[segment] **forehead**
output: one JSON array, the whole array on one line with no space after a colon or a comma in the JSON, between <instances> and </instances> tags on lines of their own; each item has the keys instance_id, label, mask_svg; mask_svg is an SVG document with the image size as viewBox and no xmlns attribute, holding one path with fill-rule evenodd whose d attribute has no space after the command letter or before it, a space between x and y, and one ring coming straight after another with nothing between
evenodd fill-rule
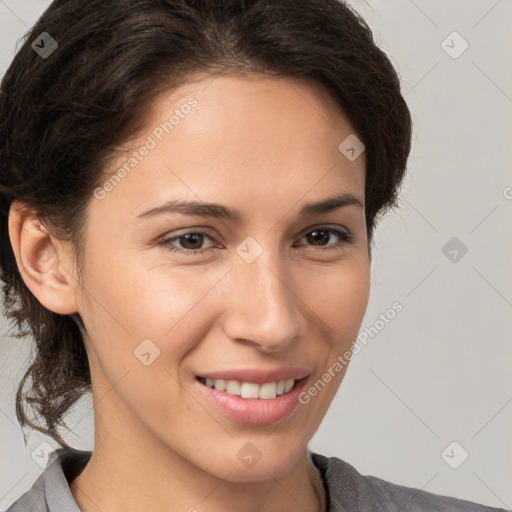
<instances>
[{"instance_id":1,"label":"forehead","mask_svg":"<svg viewBox=\"0 0 512 512\"><path fill-rule=\"evenodd\" d=\"M230 123L244 119L246 114L251 113L253 119L268 115L272 112L281 117L293 116L296 121L298 117L306 118L312 126L323 125L335 130L342 124L346 126L349 122L341 107L323 85L308 77L274 77L254 73L243 75L228 72L218 75L192 74L178 88L158 94L149 104L145 118L146 125L152 125L161 118L162 112L171 112L182 105L184 101L192 97L198 101L198 108L193 109L205 116L209 114Z\"/></svg>"},{"instance_id":2,"label":"forehead","mask_svg":"<svg viewBox=\"0 0 512 512\"><path fill-rule=\"evenodd\" d=\"M124 165L126 177L109 193L109 199L117 196L119 201L135 205L147 207L173 197L220 202L228 203L235 207L234 200L259 209L266 209L284 202L297 202L303 197L305 202L339 193L361 193L364 189L365 154L351 162L340 151L339 144L354 130L341 110L320 86L300 79L227 76L197 78L170 92L160 94L150 105L144 119L144 127L135 141L131 141L125 152L109 170L114 173ZM136 160L134 155L149 145L152 149L144 151L144 157ZM133 170L126 167L127 161L134 161ZM268 203L269 197L273 197L274 205ZM316 197L306 197L312 191Z\"/></svg>"}]
</instances>

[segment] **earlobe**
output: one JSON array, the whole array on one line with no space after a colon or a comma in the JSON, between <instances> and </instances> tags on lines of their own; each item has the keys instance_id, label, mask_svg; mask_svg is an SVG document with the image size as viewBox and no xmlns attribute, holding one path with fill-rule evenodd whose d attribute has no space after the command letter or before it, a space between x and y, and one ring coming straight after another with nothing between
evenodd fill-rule
<instances>
[{"instance_id":1,"label":"earlobe","mask_svg":"<svg viewBox=\"0 0 512 512\"><path fill-rule=\"evenodd\" d=\"M16 201L11 206L9 214L9 235L18 269L24 282L41 304L53 312L65 315L78 312L75 294L76 282L71 269L65 267L69 260L66 247L55 239L41 223L33 211L23 204Z\"/></svg>"}]
</instances>

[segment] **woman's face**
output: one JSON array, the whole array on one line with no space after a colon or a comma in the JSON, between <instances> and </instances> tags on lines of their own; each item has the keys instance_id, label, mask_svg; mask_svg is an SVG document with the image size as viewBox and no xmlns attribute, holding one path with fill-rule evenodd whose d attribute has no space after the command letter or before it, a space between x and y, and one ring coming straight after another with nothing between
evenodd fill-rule
<instances>
[{"instance_id":1,"label":"woman's face","mask_svg":"<svg viewBox=\"0 0 512 512\"><path fill-rule=\"evenodd\" d=\"M204 78L158 98L147 117L145 131L108 171L117 175L95 191L90 207L85 238L84 292L77 291L78 310L89 332L85 335L95 396L96 442L149 455L165 453L219 477L234 481L260 480L283 474L302 457L338 388L347 366L339 363L356 338L368 303L370 271L364 209L365 154L358 155L341 143L354 132L338 108L315 88L299 81L221 76ZM310 207L336 197L342 199L341 204Z\"/></svg>"}]
</instances>

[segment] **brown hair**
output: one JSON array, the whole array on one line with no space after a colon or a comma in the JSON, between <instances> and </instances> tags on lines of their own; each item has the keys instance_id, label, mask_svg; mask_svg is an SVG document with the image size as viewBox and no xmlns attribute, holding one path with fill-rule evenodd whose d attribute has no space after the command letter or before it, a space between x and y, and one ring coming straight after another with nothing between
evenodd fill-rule
<instances>
[{"instance_id":1,"label":"brown hair","mask_svg":"<svg viewBox=\"0 0 512 512\"><path fill-rule=\"evenodd\" d=\"M36 355L18 387L15 409L21 426L27 425L51 436L62 445L66 444L57 430L70 406L91 387L88 362L79 326L85 328L79 315L59 315L43 307L26 286L18 270L8 234L8 213L14 199L28 205L52 235L73 243L74 256L80 276L83 237L90 200L117 148L137 133L143 114L158 93L174 89L195 73L259 73L279 77L302 78L318 84L341 108L366 147L365 212L370 243L378 216L395 206L411 145L411 116L400 91L399 78L387 56L374 42L371 30L361 17L340 0L55 0L28 32L0 84L0 260L5 316L14 321L20 336L33 335ZM44 58L31 46L46 31L59 46ZM24 403L31 405L44 424L28 418Z\"/></svg>"}]
</instances>

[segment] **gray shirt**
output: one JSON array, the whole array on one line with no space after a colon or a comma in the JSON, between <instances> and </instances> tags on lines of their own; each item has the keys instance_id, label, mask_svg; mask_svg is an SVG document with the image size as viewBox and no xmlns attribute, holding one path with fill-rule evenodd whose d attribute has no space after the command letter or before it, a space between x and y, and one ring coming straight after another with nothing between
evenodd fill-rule
<instances>
[{"instance_id":1,"label":"gray shirt","mask_svg":"<svg viewBox=\"0 0 512 512\"><path fill-rule=\"evenodd\" d=\"M319 470L326 493L326 512L457 512L505 512L505 509L494 508L394 484L376 477L362 475L351 465L336 457L327 457L311 452L312 461ZM81 512L71 493L68 485L84 468L93 452L64 447L57 450L51 454L46 468L30 489L15 502L6 512Z\"/></svg>"}]
</instances>

